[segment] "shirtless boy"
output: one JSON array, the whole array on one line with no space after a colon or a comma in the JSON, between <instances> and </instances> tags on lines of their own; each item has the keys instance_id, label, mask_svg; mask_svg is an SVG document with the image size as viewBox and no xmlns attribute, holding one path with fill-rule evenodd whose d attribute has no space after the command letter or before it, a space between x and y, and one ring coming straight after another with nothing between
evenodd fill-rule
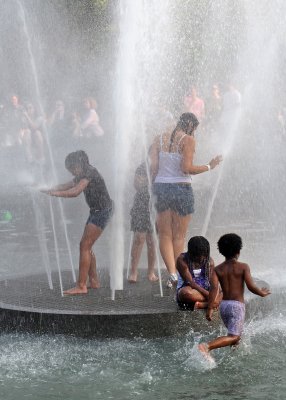
<instances>
[{"instance_id":1,"label":"shirtless boy","mask_svg":"<svg viewBox=\"0 0 286 400\"><path fill-rule=\"evenodd\" d=\"M256 286L252 278L248 264L239 262L238 260L242 246L242 241L240 237L233 233L222 235L218 242L218 248L220 253L225 257L225 261L216 267L211 277L208 307L206 317L211 322L215 300L219 283L223 293L223 299L219 308L221 317L225 326L228 330L228 335L217 338L207 343L203 343L199 344L199 349L207 358L211 358L209 352L214 349L222 347L235 345L239 342L243 329L245 315L244 292L244 284L246 284L247 288L253 293L259 296L264 297L270 294L270 290L266 288L261 289Z\"/></svg>"}]
</instances>

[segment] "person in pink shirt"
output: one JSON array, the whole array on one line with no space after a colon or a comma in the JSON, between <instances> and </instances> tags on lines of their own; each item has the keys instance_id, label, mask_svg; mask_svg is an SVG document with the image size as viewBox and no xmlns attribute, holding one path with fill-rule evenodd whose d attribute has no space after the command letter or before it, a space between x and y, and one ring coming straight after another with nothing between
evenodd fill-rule
<instances>
[{"instance_id":1,"label":"person in pink shirt","mask_svg":"<svg viewBox=\"0 0 286 400\"><path fill-rule=\"evenodd\" d=\"M198 119L200 123L204 119L205 113L205 105L203 100L197 96L197 91L196 89L193 85L190 90L189 94L186 95L184 99L184 104L185 112L193 113Z\"/></svg>"}]
</instances>

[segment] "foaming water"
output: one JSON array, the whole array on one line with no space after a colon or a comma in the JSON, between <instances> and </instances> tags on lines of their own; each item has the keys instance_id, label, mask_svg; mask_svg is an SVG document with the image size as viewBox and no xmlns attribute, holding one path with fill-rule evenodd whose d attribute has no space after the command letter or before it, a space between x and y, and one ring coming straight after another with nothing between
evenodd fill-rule
<instances>
[{"instance_id":1,"label":"foaming water","mask_svg":"<svg viewBox=\"0 0 286 400\"><path fill-rule=\"evenodd\" d=\"M190 331L188 335L182 338L147 340L143 339L125 340L87 340L65 336L5 335L0 336L0 357L1 387L6 399L15 399L29 394L29 398L36 399L42 398L73 399L82 398L103 399L129 399L133 398L148 399L198 398L225 399L231 398L242 399L263 399L267 398L275 381L277 399L282 397L285 389L283 349L286 343L286 324L281 317L268 315L254 321L246 322L244 335L240 345L235 351L227 348L217 350L212 353L217 364L209 365L197 351L197 344L225 333L224 327L211 330L208 334Z\"/></svg>"}]
</instances>

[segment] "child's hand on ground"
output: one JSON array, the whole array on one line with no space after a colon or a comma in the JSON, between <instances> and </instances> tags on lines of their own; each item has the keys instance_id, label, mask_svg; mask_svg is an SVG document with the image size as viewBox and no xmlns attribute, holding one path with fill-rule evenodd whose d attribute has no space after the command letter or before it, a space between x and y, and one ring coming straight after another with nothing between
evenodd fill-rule
<instances>
[{"instance_id":1,"label":"child's hand on ground","mask_svg":"<svg viewBox=\"0 0 286 400\"><path fill-rule=\"evenodd\" d=\"M206 319L209 321L212 321L213 311L213 309L207 309L206 315Z\"/></svg>"}]
</instances>

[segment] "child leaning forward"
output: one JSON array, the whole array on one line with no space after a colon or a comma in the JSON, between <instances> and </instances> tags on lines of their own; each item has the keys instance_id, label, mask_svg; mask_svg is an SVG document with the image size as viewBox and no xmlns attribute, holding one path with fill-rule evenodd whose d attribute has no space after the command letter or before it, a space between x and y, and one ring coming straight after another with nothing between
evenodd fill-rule
<instances>
[{"instance_id":1,"label":"child leaning forward","mask_svg":"<svg viewBox=\"0 0 286 400\"><path fill-rule=\"evenodd\" d=\"M178 306L182 309L186 309L190 310L207 308L209 295L210 283L210 279L213 273L214 267L214 263L210 255L210 246L208 240L202 236L195 236L190 239L188 243L188 251L180 255L177 260L178 279L177 288L177 300ZM215 305L217 307L221 299L221 295L217 287Z\"/></svg>"}]
</instances>

